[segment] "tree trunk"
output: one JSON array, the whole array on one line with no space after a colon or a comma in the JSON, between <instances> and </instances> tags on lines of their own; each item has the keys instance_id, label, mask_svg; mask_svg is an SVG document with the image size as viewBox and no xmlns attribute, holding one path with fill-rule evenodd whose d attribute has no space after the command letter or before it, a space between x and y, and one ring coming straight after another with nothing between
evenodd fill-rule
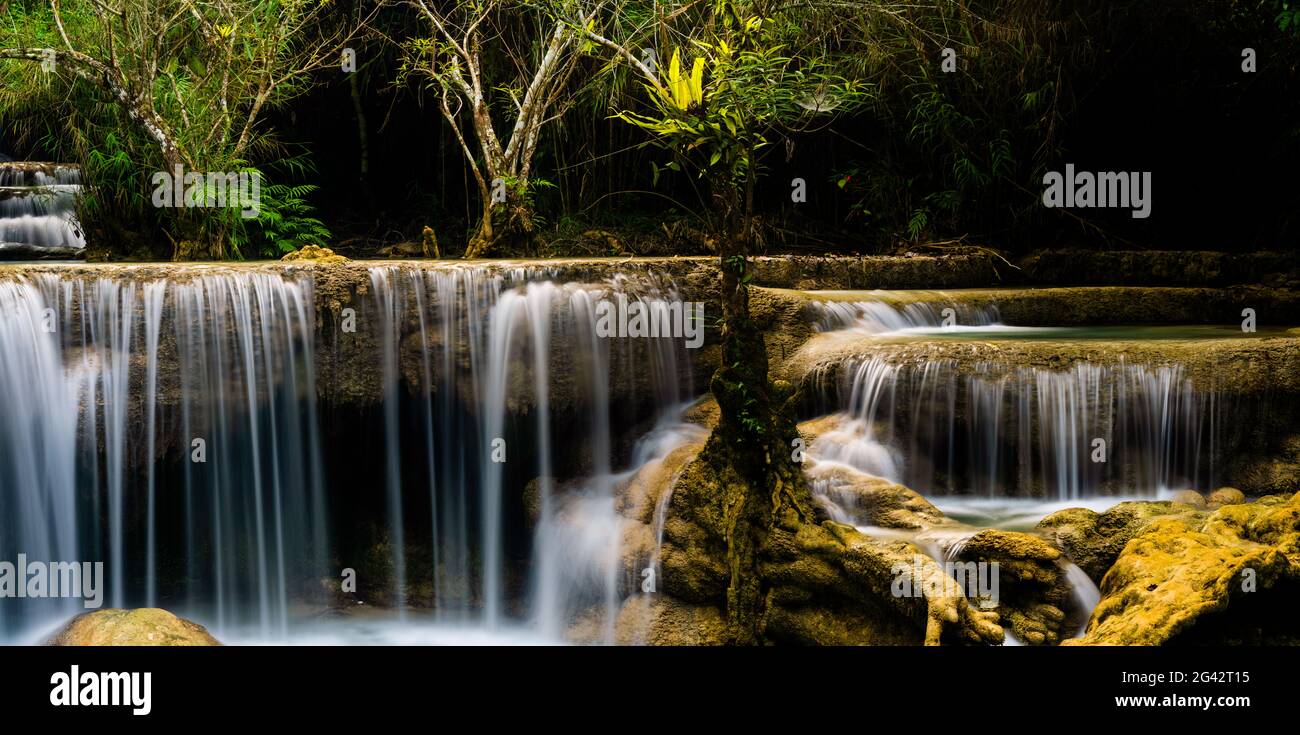
<instances>
[{"instance_id":1,"label":"tree trunk","mask_svg":"<svg viewBox=\"0 0 1300 735\"><path fill-rule=\"evenodd\" d=\"M727 596L729 635L733 643L750 645L762 642L768 584L764 577L763 564L767 539L774 526L795 527L812 516L811 496L799 466L793 460L793 442L798 436L792 408L792 391L787 384L774 385L769 381L767 353L763 337L749 315L748 266L748 216L741 206L742 193L728 182L714 181L714 202L723 224L718 235L723 316L722 363L711 380L711 390L720 406L720 419L706 449L711 460L742 479L727 486L727 497L723 499L727 525L728 557L731 575Z\"/></svg>"},{"instance_id":2,"label":"tree trunk","mask_svg":"<svg viewBox=\"0 0 1300 735\"><path fill-rule=\"evenodd\" d=\"M484 198L483 214L477 230L470 240L464 257L468 259L481 258L494 255L518 256L532 253L536 248L537 234L533 206L526 196L514 189L507 187L505 202L493 202L491 189Z\"/></svg>"}]
</instances>

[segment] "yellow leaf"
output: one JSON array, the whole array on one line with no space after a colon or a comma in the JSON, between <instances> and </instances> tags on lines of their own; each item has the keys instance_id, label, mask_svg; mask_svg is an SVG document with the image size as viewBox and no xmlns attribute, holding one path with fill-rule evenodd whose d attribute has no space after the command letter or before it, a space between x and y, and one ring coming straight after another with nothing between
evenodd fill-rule
<instances>
[{"instance_id":1,"label":"yellow leaf","mask_svg":"<svg viewBox=\"0 0 1300 735\"><path fill-rule=\"evenodd\" d=\"M684 81L681 76L680 55L680 50L674 50L670 63L668 80L670 90L673 95L673 101L680 110L686 108Z\"/></svg>"},{"instance_id":2,"label":"yellow leaf","mask_svg":"<svg viewBox=\"0 0 1300 735\"><path fill-rule=\"evenodd\" d=\"M690 91L691 99L698 104L703 104L703 94L702 83L705 61L703 57L696 57L690 80Z\"/></svg>"}]
</instances>

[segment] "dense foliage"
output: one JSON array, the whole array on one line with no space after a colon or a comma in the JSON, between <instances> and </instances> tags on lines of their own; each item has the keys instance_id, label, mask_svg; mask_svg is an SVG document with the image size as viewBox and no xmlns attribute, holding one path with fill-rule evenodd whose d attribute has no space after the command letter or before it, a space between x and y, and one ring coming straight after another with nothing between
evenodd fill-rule
<instances>
[{"instance_id":1,"label":"dense foliage","mask_svg":"<svg viewBox=\"0 0 1300 735\"><path fill-rule=\"evenodd\" d=\"M729 186L755 249L865 252L967 243L1019 250L1061 241L1089 246L1279 247L1294 239L1297 191L1269 180L1300 163L1300 98L1295 95L1300 18L1289 0L1212 0L1196 3L1011 0L911 3L871 0L727 1L721 0L118 0L0 0L0 149L14 157L79 162L92 186L81 207L93 250L106 257L266 257L322 239L360 256L419 236L426 225L471 255L712 251ZM1136 221L1125 213L1041 207L1042 176L1070 161L1092 170L1155 171L1156 216ZM258 217L246 220L234 209L159 209L151 205L150 176L179 164L193 171L257 172L264 180ZM1258 69L1242 70L1247 48L1254 52Z\"/></svg>"}]
</instances>

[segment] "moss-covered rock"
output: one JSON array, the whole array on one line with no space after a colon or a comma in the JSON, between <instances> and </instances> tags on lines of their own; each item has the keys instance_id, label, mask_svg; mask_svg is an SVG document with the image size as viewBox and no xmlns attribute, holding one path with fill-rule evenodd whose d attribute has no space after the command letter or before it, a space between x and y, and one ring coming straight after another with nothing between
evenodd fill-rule
<instances>
[{"instance_id":1,"label":"moss-covered rock","mask_svg":"<svg viewBox=\"0 0 1300 735\"><path fill-rule=\"evenodd\" d=\"M335 254L333 250L325 247L313 245L306 245L298 250L286 254L280 259L285 262L293 262L307 264L333 264L347 262L349 259L341 255Z\"/></svg>"},{"instance_id":2,"label":"moss-covered rock","mask_svg":"<svg viewBox=\"0 0 1300 735\"><path fill-rule=\"evenodd\" d=\"M1194 490L1189 489L1176 492L1171 498L1172 502L1189 505L1198 508L1205 508L1207 503L1205 496Z\"/></svg>"},{"instance_id":3,"label":"moss-covered rock","mask_svg":"<svg viewBox=\"0 0 1300 735\"><path fill-rule=\"evenodd\" d=\"M997 608L1003 626L1011 630L1019 640L1032 645L1054 645L1067 636L1067 631L1078 629L1070 623L1081 624L1088 611L1070 610L1071 588L1061 563L1062 553L1041 537L1029 534L988 528L971 536L949 550L949 554L959 562L974 562L990 565L997 564Z\"/></svg>"},{"instance_id":4,"label":"moss-covered rock","mask_svg":"<svg viewBox=\"0 0 1300 735\"><path fill-rule=\"evenodd\" d=\"M819 525L803 524L794 530L780 529L773 533L765 566L765 575L772 585L765 623L766 637L775 642L824 645L937 645L943 643L992 644L1002 642L1004 635L996 614L984 611L969 603L959 585L945 570L910 542L872 538L849 526L826 521Z\"/></svg>"},{"instance_id":5,"label":"moss-covered rock","mask_svg":"<svg viewBox=\"0 0 1300 735\"><path fill-rule=\"evenodd\" d=\"M1101 583L1102 599L1091 618L1085 638L1071 643L1111 645L1157 645L1174 643L1249 644L1300 643L1294 624L1294 606L1300 599L1300 494L1293 496L1270 496L1249 504L1226 505L1209 514L1170 515L1153 519L1131 538Z\"/></svg>"},{"instance_id":6,"label":"moss-covered rock","mask_svg":"<svg viewBox=\"0 0 1300 735\"><path fill-rule=\"evenodd\" d=\"M1209 495L1206 502L1212 507L1241 504L1246 502L1245 494L1240 490L1232 487L1223 487L1216 490Z\"/></svg>"},{"instance_id":7,"label":"moss-covered rock","mask_svg":"<svg viewBox=\"0 0 1300 735\"><path fill-rule=\"evenodd\" d=\"M618 614L615 631L615 642L619 645L697 646L721 645L726 642L726 622L723 612L715 606L688 604L661 594L641 594L627 599Z\"/></svg>"},{"instance_id":8,"label":"moss-covered rock","mask_svg":"<svg viewBox=\"0 0 1300 735\"><path fill-rule=\"evenodd\" d=\"M78 615L48 641L48 645L65 646L212 646L221 645L203 626L179 617L165 610L156 608L126 609L111 609L98 610Z\"/></svg>"},{"instance_id":9,"label":"moss-covered rock","mask_svg":"<svg viewBox=\"0 0 1300 735\"><path fill-rule=\"evenodd\" d=\"M843 465L809 460L805 462L805 471L809 478L824 488L821 501L831 506L831 517L858 519L861 524L896 529L923 529L949 525L953 522L921 495L907 487L859 472Z\"/></svg>"},{"instance_id":10,"label":"moss-covered rock","mask_svg":"<svg viewBox=\"0 0 1300 735\"><path fill-rule=\"evenodd\" d=\"M764 642L808 644L912 644L950 642L1001 643L1003 635L995 614L983 612L968 604L956 582L917 547L904 541L872 538L849 526L810 517L777 521L765 534L758 552L759 573L764 594L759 626ZM725 610L729 600L731 575L728 559L728 483L742 482L709 457L707 449L685 466L675 481L664 530L662 592L682 603ZM916 595L895 595L893 587L899 576L906 578ZM881 491L879 498L898 495ZM924 501L907 490L910 499Z\"/></svg>"},{"instance_id":11,"label":"moss-covered rock","mask_svg":"<svg viewBox=\"0 0 1300 735\"><path fill-rule=\"evenodd\" d=\"M1131 501L1118 504L1102 513L1082 508L1070 508L1053 513L1040 521L1035 530L1051 541L1059 548L1095 582L1099 583L1130 539L1151 521L1162 516L1195 514L1197 509L1184 504L1167 501Z\"/></svg>"}]
</instances>

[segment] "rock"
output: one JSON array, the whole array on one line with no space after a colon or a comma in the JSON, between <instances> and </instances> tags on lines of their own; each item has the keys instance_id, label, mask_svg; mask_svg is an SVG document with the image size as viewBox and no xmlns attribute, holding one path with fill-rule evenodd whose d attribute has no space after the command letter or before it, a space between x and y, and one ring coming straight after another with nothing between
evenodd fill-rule
<instances>
[{"instance_id":1,"label":"rock","mask_svg":"<svg viewBox=\"0 0 1300 735\"><path fill-rule=\"evenodd\" d=\"M726 626L723 612L715 606L687 604L661 594L641 594L629 598L621 608L616 621L615 644L623 645L701 646L722 645L726 640Z\"/></svg>"},{"instance_id":2,"label":"rock","mask_svg":"<svg viewBox=\"0 0 1300 735\"><path fill-rule=\"evenodd\" d=\"M812 517L796 521L789 519L774 524L766 537L760 561L760 574L767 590L761 621L762 638L770 643L853 645L882 644L999 643L1004 639L995 614L983 612L968 603L957 584L942 568L910 542L871 538L850 526L829 521L818 523ZM725 610L731 593L727 538L728 510L725 500L732 493L731 483L744 482L713 455L709 445L684 468L674 483L665 529L661 560L663 571L661 591L680 602ZM916 594L894 594L895 583L901 581Z\"/></svg>"},{"instance_id":3,"label":"rock","mask_svg":"<svg viewBox=\"0 0 1300 735\"><path fill-rule=\"evenodd\" d=\"M1243 491L1230 487L1223 487L1211 493L1208 498L1208 503L1217 506L1242 504L1246 502Z\"/></svg>"},{"instance_id":4,"label":"rock","mask_svg":"<svg viewBox=\"0 0 1300 735\"><path fill-rule=\"evenodd\" d=\"M1090 620L1085 638L1067 642L1073 644L1129 645L1198 644L1225 645L1275 645L1300 643L1294 624L1294 605L1300 598L1300 494L1292 496L1267 496L1249 504L1225 505L1212 513L1157 517L1132 537L1101 583L1102 598Z\"/></svg>"},{"instance_id":5,"label":"rock","mask_svg":"<svg viewBox=\"0 0 1300 735\"><path fill-rule=\"evenodd\" d=\"M298 250L288 253L280 259L285 262L293 262L305 264L330 264L347 262L348 258L335 254L331 249L314 245L306 245Z\"/></svg>"},{"instance_id":6,"label":"rock","mask_svg":"<svg viewBox=\"0 0 1300 735\"><path fill-rule=\"evenodd\" d=\"M848 517L860 519L861 524L900 529L920 529L953 524L951 520L918 493L904 486L859 472L847 466L827 462L813 463L805 462L807 476L815 483L825 483L825 489L822 501L827 504L832 517L845 522Z\"/></svg>"},{"instance_id":7,"label":"rock","mask_svg":"<svg viewBox=\"0 0 1300 735\"><path fill-rule=\"evenodd\" d=\"M958 562L974 562L989 565L986 573L992 574L992 564L997 564L997 610L1003 626L1010 629L1020 640L1032 645L1054 645L1064 638L1067 630L1076 630L1089 611L1070 610L1074 615L1067 616L1066 610L1072 606L1072 591L1061 563L1062 553L1041 537L1025 533L992 529L985 529L946 549L946 555ZM973 569L966 572L968 580ZM967 597L972 595L968 586Z\"/></svg>"},{"instance_id":8,"label":"rock","mask_svg":"<svg viewBox=\"0 0 1300 735\"><path fill-rule=\"evenodd\" d=\"M771 585L765 633L772 642L812 645L937 645L943 643L993 644L1002 642L1004 635L996 614L978 609L967 600L958 584L944 569L910 543L871 538L846 525L825 521L820 525L802 524L795 530L779 529L770 538L771 552L765 575Z\"/></svg>"},{"instance_id":9,"label":"rock","mask_svg":"<svg viewBox=\"0 0 1300 735\"><path fill-rule=\"evenodd\" d=\"M1172 498L1172 502L1190 505L1197 508L1204 508L1207 502L1205 497L1197 491L1188 489L1176 492Z\"/></svg>"},{"instance_id":10,"label":"rock","mask_svg":"<svg viewBox=\"0 0 1300 735\"><path fill-rule=\"evenodd\" d=\"M1168 515L1193 514L1199 511L1191 507L1167 501L1132 501L1120 503L1101 514L1082 508L1072 508L1056 512L1041 520L1035 529L1058 547L1095 582L1100 582L1123 548L1133 536L1155 518Z\"/></svg>"},{"instance_id":11,"label":"rock","mask_svg":"<svg viewBox=\"0 0 1300 735\"><path fill-rule=\"evenodd\" d=\"M94 611L77 616L48 641L48 645L65 646L212 646L221 645L204 627L158 608L118 609L113 608Z\"/></svg>"},{"instance_id":12,"label":"rock","mask_svg":"<svg viewBox=\"0 0 1300 735\"><path fill-rule=\"evenodd\" d=\"M524 490L522 499L524 509L526 526L530 532L535 530L541 514L541 488L544 478L537 477L527 483ZM555 477L549 478L553 488L555 485Z\"/></svg>"},{"instance_id":13,"label":"rock","mask_svg":"<svg viewBox=\"0 0 1300 735\"><path fill-rule=\"evenodd\" d=\"M683 413L683 421L711 429L716 426L720 415L720 410L715 398L710 393L702 397L686 409Z\"/></svg>"},{"instance_id":14,"label":"rock","mask_svg":"<svg viewBox=\"0 0 1300 735\"><path fill-rule=\"evenodd\" d=\"M813 335L812 325L806 314L807 302L801 294L783 290L754 287L750 289L750 315L755 324L763 333L767 354L775 364L796 353L801 345Z\"/></svg>"},{"instance_id":15,"label":"rock","mask_svg":"<svg viewBox=\"0 0 1300 735\"><path fill-rule=\"evenodd\" d=\"M1280 443L1280 450L1274 455L1261 458L1250 457L1248 466L1239 478L1242 486L1250 488L1252 495L1293 494L1300 491L1300 434L1286 436ZM1300 337L1300 328L1289 331Z\"/></svg>"},{"instance_id":16,"label":"rock","mask_svg":"<svg viewBox=\"0 0 1300 735\"><path fill-rule=\"evenodd\" d=\"M440 259L441 255L436 233L432 227L426 226L422 230L422 234L421 249L423 257L428 258Z\"/></svg>"}]
</instances>

